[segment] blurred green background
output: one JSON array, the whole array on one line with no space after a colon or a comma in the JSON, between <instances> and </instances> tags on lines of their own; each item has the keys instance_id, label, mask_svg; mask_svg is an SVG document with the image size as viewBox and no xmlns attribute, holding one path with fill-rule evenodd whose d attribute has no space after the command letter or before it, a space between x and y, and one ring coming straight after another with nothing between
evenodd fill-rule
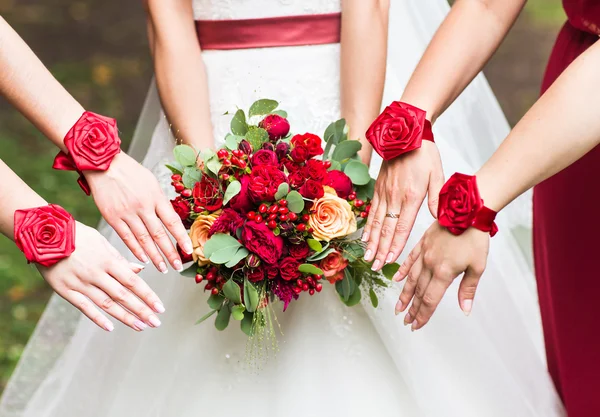
<instances>
[{"instance_id":1,"label":"blurred green background","mask_svg":"<svg viewBox=\"0 0 600 417\"><path fill-rule=\"evenodd\" d=\"M60 0L0 0L0 13L26 41L56 77L87 109L117 118L125 146L131 137L150 81L152 69L147 47L144 12L140 1ZM557 32L564 19L559 0L530 0L515 27L485 71L510 122L514 123L536 99L545 63ZM75 181L75 174L50 170L56 149L21 116L0 99L0 157L45 199L62 205L79 220L89 225L96 225L100 216L91 199L84 196ZM52 291L32 267L27 265L22 255L8 239L0 237L0 394L3 389Z\"/></svg>"}]
</instances>

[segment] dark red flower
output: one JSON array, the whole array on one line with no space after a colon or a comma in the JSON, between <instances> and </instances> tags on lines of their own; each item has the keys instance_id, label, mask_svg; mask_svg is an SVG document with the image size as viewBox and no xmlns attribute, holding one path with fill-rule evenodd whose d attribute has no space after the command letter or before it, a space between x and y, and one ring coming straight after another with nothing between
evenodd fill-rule
<instances>
[{"instance_id":1,"label":"dark red flower","mask_svg":"<svg viewBox=\"0 0 600 417\"><path fill-rule=\"evenodd\" d=\"M295 149L304 149L307 155L305 160L323 154L322 142L320 138L316 135L310 133L306 133L302 135L296 135L291 139L291 143Z\"/></svg>"},{"instance_id":2,"label":"dark red flower","mask_svg":"<svg viewBox=\"0 0 600 417\"><path fill-rule=\"evenodd\" d=\"M258 266L260 267L250 269L250 268L246 269L245 274L249 281L254 283L259 282L265 279L265 272L263 266Z\"/></svg>"},{"instance_id":3,"label":"dark red flower","mask_svg":"<svg viewBox=\"0 0 600 417\"><path fill-rule=\"evenodd\" d=\"M178 243L176 246L176 248L178 253L180 257L183 264L185 264L193 261L193 256L192 254L188 254L183 251L179 245Z\"/></svg>"},{"instance_id":4,"label":"dark red flower","mask_svg":"<svg viewBox=\"0 0 600 417\"><path fill-rule=\"evenodd\" d=\"M179 196L174 199L170 201L175 211L179 216L183 223L186 228L189 228L193 222L188 218L191 212L191 208L190 203L186 200Z\"/></svg>"},{"instance_id":5,"label":"dark red flower","mask_svg":"<svg viewBox=\"0 0 600 417\"><path fill-rule=\"evenodd\" d=\"M278 268L276 266L266 265L265 266L265 273L268 279L272 280L276 278L278 276L279 272Z\"/></svg>"},{"instance_id":6,"label":"dark red flower","mask_svg":"<svg viewBox=\"0 0 600 417\"><path fill-rule=\"evenodd\" d=\"M265 165L253 167L248 186L248 194L255 203L264 202L270 202L275 200L274 196L277 192L279 185L286 182L285 174L275 166Z\"/></svg>"},{"instance_id":7,"label":"dark red flower","mask_svg":"<svg viewBox=\"0 0 600 417\"><path fill-rule=\"evenodd\" d=\"M235 236L237 229L242 226L244 222L244 218L240 214L234 210L230 208L226 208L213 223L209 231L209 237L216 233L223 233L230 234Z\"/></svg>"},{"instance_id":8,"label":"dark red flower","mask_svg":"<svg viewBox=\"0 0 600 417\"><path fill-rule=\"evenodd\" d=\"M309 157L309 156L307 148L303 147L295 147L291 152L291 156L294 162L298 163L302 163L306 161Z\"/></svg>"},{"instance_id":9,"label":"dark red flower","mask_svg":"<svg viewBox=\"0 0 600 417\"><path fill-rule=\"evenodd\" d=\"M295 280L301 277L302 273L298 269L300 262L296 259L292 257L287 257L280 261L279 266L279 271L281 276L283 280L290 281Z\"/></svg>"},{"instance_id":10,"label":"dark red flower","mask_svg":"<svg viewBox=\"0 0 600 417\"><path fill-rule=\"evenodd\" d=\"M301 169L291 173L288 177L288 182L291 187L295 189L297 189L301 187L306 181L306 175L303 169Z\"/></svg>"},{"instance_id":11,"label":"dark red flower","mask_svg":"<svg viewBox=\"0 0 600 417\"><path fill-rule=\"evenodd\" d=\"M244 214L252 210L253 204L248 191L248 186L250 182L250 175L245 175L239 178L241 185L241 191L235 197L230 200L229 205L230 207L240 213Z\"/></svg>"},{"instance_id":12,"label":"dark red flower","mask_svg":"<svg viewBox=\"0 0 600 417\"><path fill-rule=\"evenodd\" d=\"M286 158L285 158L280 161L280 168L283 172L284 168L286 169L288 173L293 173L303 168L302 164L297 163L290 159Z\"/></svg>"},{"instance_id":13,"label":"dark red flower","mask_svg":"<svg viewBox=\"0 0 600 417\"><path fill-rule=\"evenodd\" d=\"M292 299L297 300L299 295L294 292L293 289L294 284L293 283L281 280L277 280L274 285L272 289L274 294L284 303L283 311L285 311L289 305Z\"/></svg>"},{"instance_id":14,"label":"dark red flower","mask_svg":"<svg viewBox=\"0 0 600 417\"><path fill-rule=\"evenodd\" d=\"M295 245L289 245L288 248L290 256L298 260L303 261L308 257L310 250L308 245L305 241Z\"/></svg>"},{"instance_id":15,"label":"dark red flower","mask_svg":"<svg viewBox=\"0 0 600 417\"><path fill-rule=\"evenodd\" d=\"M253 166L267 165L278 166L278 160L277 156L274 151L263 149L254 153L251 161Z\"/></svg>"},{"instance_id":16,"label":"dark red flower","mask_svg":"<svg viewBox=\"0 0 600 417\"><path fill-rule=\"evenodd\" d=\"M313 180L317 181L321 183L327 178L327 170L324 165L322 161L313 159L307 161L304 169L307 177Z\"/></svg>"},{"instance_id":17,"label":"dark red flower","mask_svg":"<svg viewBox=\"0 0 600 417\"><path fill-rule=\"evenodd\" d=\"M259 126L265 129L268 133L271 140L275 141L286 136L290 130L290 125L287 119L275 114L272 114L267 116L260 122Z\"/></svg>"},{"instance_id":18,"label":"dark red flower","mask_svg":"<svg viewBox=\"0 0 600 417\"><path fill-rule=\"evenodd\" d=\"M242 241L244 245L249 251L254 253L260 257L264 262L270 265L273 265L277 263L282 255L284 245L283 238L279 236L275 236L272 230L268 228L265 223L257 223L253 221L247 221L243 228L242 235Z\"/></svg>"},{"instance_id":19,"label":"dark red flower","mask_svg":"<svg viewBox=\"0 0 600 417\"><path fill-rule=\"evenodd\" d=\"M289 144L288 144L284 142L279 142L276 147L275 149L276 155L277 153L278 158L282 160L286 158L289 153L290 148Z\"/></svg>"},{"instance_id":20,"label":"dark red flower","mask_svg":"<svg viewBox=\"0 0 600 417\"><path fill-rule=\"evenodd\" d=\"M201 180L194 185L193 192L194 203L195 205L203 208L208 211L215 211L222 207L223 199L219 184L217 180L206 175L204 175Z\"/></svg>"},{"instance_id":21,"label":"dark red flower","mask_svg":"<svg viewBox=\"0 0 600 417\"><path fill-rule=\"evenodd\" d=\"M315 199L323 197L324 193L324 189L321 183L314 180L308 179L302 186L298 191L302 196L308 199Z\"/></svg>"},{"instance_id":22,"label":"dark red flower","mask_svg":"<svg viewBox=\"0 0 600 417\"><path fill-rule=\"evenodd\" d=\"M329 171L326 179L324 185L328 186L336 190L337 195L341 198L346 199L353 189L353 185L351 179L344 173L340 171L336 170Z\"/></svg>"}]
</instances>

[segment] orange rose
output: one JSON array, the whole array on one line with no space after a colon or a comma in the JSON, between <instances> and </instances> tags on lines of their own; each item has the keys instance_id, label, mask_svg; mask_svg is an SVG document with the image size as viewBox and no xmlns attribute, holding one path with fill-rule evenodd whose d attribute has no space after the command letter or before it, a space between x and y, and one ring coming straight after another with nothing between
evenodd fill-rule
<instances>
[{"instance_id":1,"label":"orange rose","mask_svg":"<svg viewBox=\"0 0 600 417\"><path fill-rule=\"evenodd\" d=\"M200 214L191 226L190 235L194 249L193 254L193 259L201 266L209 263L209 260L204 257L203 247L209 238L209 232L211 227L220 214L220 210L218 211L207 215L203 214Z\"/></svg>"},{"instance_id":2,"label":"orange rose","mask_svg":"<svg viewBox=\"0 0 600 417\"><path fill-rule=\"evenodd\" d=\"M316 239L324 241L329 241L335 238L348 236L357 230L357 225L356 218L349 203L345 200L337 196L336 191L330 187L324 187L325 193L323 197L316 199L311 209L311 214L308 222L309 227L313 229L313 235Z\"/></svg>"},{"instance_id":3,"label":"orange rose","mask_svg":"<svg viewBox=\"0 0 600 417\"><path fill-rule=\"evenodd\" d=\"M335 251L326 256L320 263L319 267L324 273L324 277L329 280L332 284L343 279L344 277L344 270L348 265L348 260L343 257L339 252Z\"/></svg>"}]
</instances>

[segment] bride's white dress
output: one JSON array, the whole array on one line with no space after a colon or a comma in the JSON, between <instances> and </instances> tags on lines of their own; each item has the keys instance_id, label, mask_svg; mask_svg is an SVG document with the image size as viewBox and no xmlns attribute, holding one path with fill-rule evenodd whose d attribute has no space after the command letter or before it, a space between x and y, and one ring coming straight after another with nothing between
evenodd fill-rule
<instances>
[{"instance_id":1,"label":"bride's white dress","mask_svg":"<svg viewBox=\"0 0 600 417\"><path fill-rule=\"evenodd\" d=\"M86 319L70 320L73 309L55 297L31 341L0 406L0 417L192 417L213 415L286 416L529 417L556 417L564 413L546 371L532 270L514 237L521 224L528 224L514 208L499 216L500 233L493 240L487 271L483 277L472 316L467 319L458 308L455 285L446 297L428 327L413 334L393 312L400 288L389 288L376 311L369 305L345 308L331 286L315 297L304 296L278 317L282 330L277 358L271 358L259 373L244 368L245 337L234 323L223 334L216 331L210 321L194 327L195 321L208 311L205 293L192 281L174 272L164 275L149 267L141 275L154 288L166 305L162 327L138 333L119 325L111 335L98 329ZM245 109L257 98L275 98L288 111L294 131L322 133L328 123L340 117L339 66L340 45L313 46L202 52L208 73L213 124L217 141L224 137L231 117L222 115L238 106ZM507 124L484 79L480 77L436 125L435 132L447 173L475 171L509 130ZM398 98L423 49L448 8L444 0L393 0L385 103ZM197 19L230 19L339 12L341 0L193 0ZM152 86L136 137L153 137L149 147L138 139L132 152L145 154L144 165L153 169L167 190L170 174L161 166L170 159L173 141ZM407 247L411 248L433 220L426 209L422 209ZM107 229L108 239L124 253L128 253L116 234ZM371 172L375 177L381 160L375 157Z\"/></svg>"}]
</instances>

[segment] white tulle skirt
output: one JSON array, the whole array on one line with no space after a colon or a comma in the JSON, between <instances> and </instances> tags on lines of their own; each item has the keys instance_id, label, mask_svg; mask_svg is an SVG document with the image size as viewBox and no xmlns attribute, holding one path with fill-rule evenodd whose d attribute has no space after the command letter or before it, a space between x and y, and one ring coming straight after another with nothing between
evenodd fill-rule
<instances>
[{"instance_id":1,"label":"white tulle skirt","mask_svg":"<svg viewBox=\"0 0 600 417\"><path fill-rule=\"evenodd\" d=\"M458 306L456 286L452 286L429 325L413 334L393 312L401 288L389 288L376 310L369 305L345 308L329 285L316 297L303 296L278 318L283 334L279 336L279 352L258 371L245 366L246 338L234 324L220 334L209 321L194 327L195 321L208 311L205 293L192 281L173 272L163 275L150 267L140 274L157 292L166 306L162 327L138 333L119 325L111 335L73 314L73 309L55 297L51 302L5 394L0 410L0 417L186 417L212 415L242 415L250 417L362 416L459 417L556 417L565 415L546 370L538 308L531 266L518 238L528 229L527 199L501 214L498 221L501 232L492 241L488 267L482 280L471 317L464 317ZM213 123L217 140L224 138L231 117L222 115L238 106L246 109L256 98L276 98L289 113L293 131L322 133L329 122L340 117L339 66L339 45L314 46L231 51L209 51L203 53L208 73ZM479 167L508 132L507 123L485 80L480 76L434 128L447 176L456 171L472 173ZM446 6L422 13L417 1L410 1L403 5L394 1L393 17L389 39L403 39L401 52L391 43L384 104L397 99L436 25L447 11ZM139 154L168 190L169 172L162 165L171 158L173 140L152 86L131 152ZM407 248L411 248L433 221L426 208L421 209ZM116 234L107 228L108 239L123 253L128 253ZM375 177L381 161L376 156L370 170ZM149 147L143 137L152 137Z\"/></svg>"}]
</instances>

